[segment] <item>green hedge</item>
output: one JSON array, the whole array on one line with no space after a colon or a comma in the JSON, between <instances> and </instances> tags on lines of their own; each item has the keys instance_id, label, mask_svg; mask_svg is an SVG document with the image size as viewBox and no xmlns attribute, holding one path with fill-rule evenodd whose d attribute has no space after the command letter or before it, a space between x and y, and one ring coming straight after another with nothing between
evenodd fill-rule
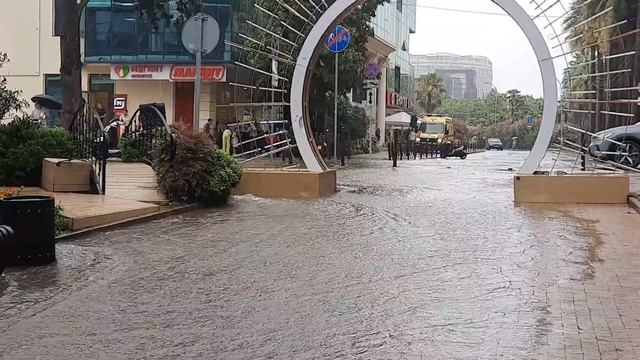
<instances>
[{"instance_id":1,"label":"green hedge","mask_svg":"<svg viewBox=\"0 0 640 360\"><path fill-rule=\"evenodd\" d=\"M49 157L58 158L66 158L70 156L73 148L70 136L66 130L59 128L44 128L27 119L18 119L6 125L0 125L0 185L9 186L40 186L43 158Z\"/></svg>"}]
</instances>

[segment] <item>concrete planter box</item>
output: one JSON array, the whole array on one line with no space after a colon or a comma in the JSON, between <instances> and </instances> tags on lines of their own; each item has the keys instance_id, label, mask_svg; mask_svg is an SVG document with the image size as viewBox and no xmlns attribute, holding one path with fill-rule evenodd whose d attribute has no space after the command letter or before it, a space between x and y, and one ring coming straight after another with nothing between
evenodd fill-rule
<instances>
[{"instance_id":1,"label":"concrete planter box","mask_svg":"<svg viewBox=\"0 0 640 360\"><path fill-rule=\"evenodd\" d=\"M90 163L84 161L76 160L68 161L64 159L46 158L43 161L43 166L41 182L41 187L50 192L89 192L91 189L91 177L92 167Z\"/></svg>"},{"instance_id":2,"label":"concrete planter box","mask_svg":"<svg viewBox=\"0 0 640 360\"><path fill-rule=\"evenodd\" d=\"M544 203L567 204L627 204L630 187L630 180L628 176L622 175L573 175L555 176L533 175L514 176L514 191L515 203Z\"/></svg>"},{"instance_id":3,"label":"concrete planter box","mask_svg":"<svg viewBox=\"0 0 640 360\"><path fill-rule=\"evenodd\" d=\"M244 171L243 177L240 183L233 191L233 195L244 195L251 194L259 197L268 198L275 198L299 200L316 199L332 195L337 192L337 175L335 170L324 172L273 170L248 169Z\"/></svg>"}]
</instances>

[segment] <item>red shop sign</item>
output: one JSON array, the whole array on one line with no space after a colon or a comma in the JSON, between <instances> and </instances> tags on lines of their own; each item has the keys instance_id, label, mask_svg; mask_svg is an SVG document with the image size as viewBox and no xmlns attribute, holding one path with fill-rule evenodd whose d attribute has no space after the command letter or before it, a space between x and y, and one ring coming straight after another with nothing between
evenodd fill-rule
<instances>
[{"instance_id":1,"label":"red shop sign","mask_svg":"<svg viewBox=\"0 0 640 360\"><path fill-rule=\"evenodd\" d=\"M175 65L171 68L170 79L172 81L195 81L196 70L195 66L183 65ZM202 66L201 73L203 81L208 82L226 82L226 68L223 66Z\"/></svg>"}]
</instances>

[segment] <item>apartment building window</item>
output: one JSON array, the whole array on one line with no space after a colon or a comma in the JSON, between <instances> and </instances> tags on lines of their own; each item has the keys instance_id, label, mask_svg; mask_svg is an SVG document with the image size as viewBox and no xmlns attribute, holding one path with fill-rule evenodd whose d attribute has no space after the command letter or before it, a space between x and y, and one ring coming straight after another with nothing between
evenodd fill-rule
<instances>
[{"instance_id":1,"label":"apartment building window","mask_svg":"<svg viewBox=\"0 0 640 360\"><path fill-rule=\"evenodd\" d=\"M397 10L401 12L403 11L403 0L396 0L396 2Z\"/></svg>"}]
</instances>

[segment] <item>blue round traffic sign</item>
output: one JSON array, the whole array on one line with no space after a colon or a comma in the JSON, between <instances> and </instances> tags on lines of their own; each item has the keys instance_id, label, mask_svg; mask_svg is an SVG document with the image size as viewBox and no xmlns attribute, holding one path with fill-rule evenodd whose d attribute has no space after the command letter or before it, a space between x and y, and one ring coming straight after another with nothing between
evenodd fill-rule
<instances>
[{"instance_id":1,"label":"blue round traffic sign","mask_svg":"<svg viewBox=\"0 0 640 360\"><path fill-rule=\"evenodd\" d=\"M334 53L339 53L344 51L348 46L350 42L350 33L344 26L338 25L329 35L324 42L324 46L330 51Z\"/></svg>"}]
</instances>

